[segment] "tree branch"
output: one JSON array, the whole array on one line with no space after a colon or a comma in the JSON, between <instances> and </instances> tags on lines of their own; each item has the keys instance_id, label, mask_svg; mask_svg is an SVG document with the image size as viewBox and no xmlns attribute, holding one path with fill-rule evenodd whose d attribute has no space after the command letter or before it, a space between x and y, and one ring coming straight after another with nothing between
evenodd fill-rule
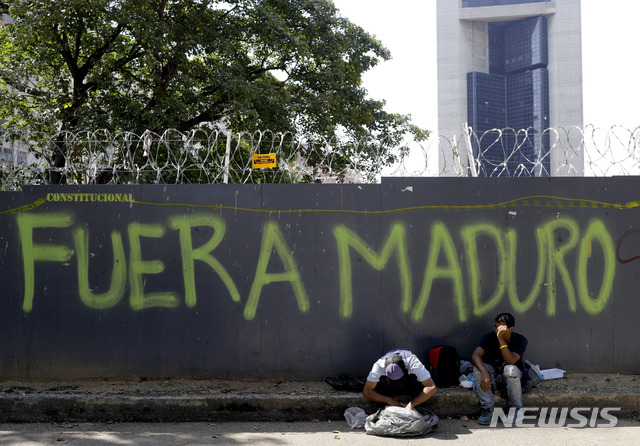
<instances>
[{"instance_id":1,"label":"tree branch","mask_svg":"<svg viewBox=\"0 0 640 446\"><path fill-rule=\"evenodd\" d=\"M19 80L15 80L9 77L4 71L0 71L0 78L4 83L8 85L12 88L20 92L30 96L38 97L42 97L46 95L44 92L34 87L29 87L27 83L23 79Z\"/></svg>"},{"instance_id":2,"label":"tree branch","mask_svg":"<svg viewBox=\"0 0 640 446\"><path fill-rule=\"evenodd\" d=\"M224 116L221 112L213 113L213 110L218 109L220 105L222 105L224 101L217 101L207 110L192 118L182 122L177 126L177 130L182 132L186 131L199 124L206 122L214 122L220 120Z\"/></svg>"},{"instance_id":3,"label":"tree branch","mask_svg":"<svg viewBox=\"0 0 640 446\"><path fill-rule=\"evenodd\" d=\"M164 21L164 12L166 8L166 0L162 0L159 5L157 11L160 21Z\"/></svg>"},{"instance_id":4,"label":"tree branch","mask_svg":"<svg viewBox=\"0 0 640 446\"><path fill-rule=\"evenodd\" d=\"M108 39L89 56L86 61L80 69L83 74L83 78L87 74L104 55L113 44L126 26L122 24L118 24L118 25Z\"/></svg>"},{"instance_id":5,"label":"tree branch","mask_svg":"<svg viewBox=\"0 0 640 446\"><path fill-rule=\"evenodd\" d=\"M264 67L249 73L250 78L251 77L256 77L261 74L266 72L271 71L279 70L286 71L286 66L270 66L268 67Z\"/></svg>"},{"instance_id":6,"label":"tree branch","mask_svg":"<svg viewBox=\"0 0 640 446\"><path fill-rule=\"evenodd\" d=\"M61 48L61 54L70 71L73 76L77 70L77 60L73 56L69 47L68 37L67 33L61 30L59 31L57 26L53 26L53 32L56 34L60 33L58 37Z\"/></svg>"}]
</instances>

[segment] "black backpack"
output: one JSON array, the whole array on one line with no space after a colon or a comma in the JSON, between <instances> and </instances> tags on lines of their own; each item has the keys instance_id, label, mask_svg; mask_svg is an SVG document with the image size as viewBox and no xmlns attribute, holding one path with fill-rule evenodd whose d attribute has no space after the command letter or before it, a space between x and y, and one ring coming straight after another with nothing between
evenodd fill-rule
<instances>
[{"instance_id":1,"label":"black backpack","mask_svg":"<svg viewBox=\"0 0 640 446\"><path fill-rule=\"evenodd\" d=\"M430 372L435 383L439 387L459 386L459 381L460 371L459 373L460 362L458 353L455 347L446 345L438 346L431 349L428 356L430 366L429 367Z\"/></svg>"},{"instance_id":2,"label":"black backpack","mask_svg":"<svg viewBox=\"0 0 640 446\"><path fill-rule=\"evenodd\" d=\"M365 384L365 378L356 376L346 373L341 373L336 377L329 377L325 378L325 382L333 387L334 389L347 391L362 392L364 388Z\"/></svg>"}]
</instances>

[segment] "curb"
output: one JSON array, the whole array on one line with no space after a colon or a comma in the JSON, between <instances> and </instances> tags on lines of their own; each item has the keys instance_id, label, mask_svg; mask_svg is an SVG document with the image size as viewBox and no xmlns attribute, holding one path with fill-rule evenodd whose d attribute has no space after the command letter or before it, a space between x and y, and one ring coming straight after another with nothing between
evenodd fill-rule
<instances>
[{"instance_id":1,"label":"curb","mask_svg":"<svg viewBox=\"0 0 640 446\"><path fill-rule=\"evenodd\" d=\"M330 391L315 394L285 393L281 394L271 393L260 394L234 391L222 394L208 395L182 395L178 396L156 395L147 396L76 394L10 394L0 395L0 421L5 422L185 422L208 421L297 421L342 420L344 411L349 407L361 407L368 413L374 413L377 407L358 393ZM616 415L623 418L637 418L640 411L640 394L553 394L531 393L524 396L524 407L621 407ZM457 418L463 415L475 418L480 412L475 394L457 389L441 389L426 405L441 418ZM506 406L506 401L496 396L496 406Z\"/></svg>"}]
</instances>

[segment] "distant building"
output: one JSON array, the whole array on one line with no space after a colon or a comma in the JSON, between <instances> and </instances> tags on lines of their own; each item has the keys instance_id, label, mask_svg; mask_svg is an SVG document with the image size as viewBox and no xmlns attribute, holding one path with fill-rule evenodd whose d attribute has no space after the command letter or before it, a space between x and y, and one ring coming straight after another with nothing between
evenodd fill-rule
<instances>
[{"instance_id":1,"label":"distant building","mask_svg":"<svg viewBox=\"0 0 640 446\"><path fill-rule=\"evenodd\" d=\"M7 23L13 23L14 21L11 17L5 14L0 14L0 26L1 26Z\"/></svg>"},{"instance_id":2,"label":"distant building","mask_svg":"<svg viewBox=\"0 0 640 446\"><path fill-rule=\"evenodd\" d=\"M437 0L438 81L439 135L445 138L456 137L462 166L468 166L468 141L462 137L464 124L468 123L476 135L486 135L481 139L471 138L471 151L475 159L479 159L478 176L511 176L523 174L536 176L559 175L582 175L584 171L580 140L571 143L578 151L555 150L556 135L546 129L583 127L581 24L580 0ZM456 175L453 153L443 152L439 170L446 175ZM502 132L502 139L496 143L499 132L484 133L494 129L514 129ZM529 130L525 138L523 132L517 133L522 129Z\"/></svg>"},{"instance_id":3,"label":"distant building","mask_svg":"<svg viewBox=\"0 0 640 446\"><path fill-rule=\"evenodd\" d=\"M5 127L4 129L5 120L0 119L0 166L8 164L15 165L29 163L33 162L33 156L29 154L27 145L19 142L11 141L5 137ZM3 26L8 23L13 23L13 20L5 14L0 14L0 26Z\"/></svg>"}]
</instances>

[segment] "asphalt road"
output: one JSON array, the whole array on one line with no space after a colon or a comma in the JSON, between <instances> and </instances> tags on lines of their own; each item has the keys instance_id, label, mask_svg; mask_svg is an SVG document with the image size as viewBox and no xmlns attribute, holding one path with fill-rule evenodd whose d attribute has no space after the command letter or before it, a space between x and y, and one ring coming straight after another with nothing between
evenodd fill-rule
<instances>
[{"instance_id":1,"label":"asphalt road","mask_svg":"<svg viewBox=\"0 0 640 446\"><path fill-rule=\"evenodd\" d=\"M478 426L476 421L440 420L439 428L433 433L421 438L395 439L366 435L363 430L351 430L344 421L286 422L172 423L113 423L53 424L33 423L0 425L0 445L17 446L63 445L68 444L76 446L119 445L153 446L242 445L246 444L273 446L298 445L312 446L375 445L429 445L440 444L448 446L493 446L497 444L530 446L541 445L583 446L616 444L625 445L640 445L640 423L629 420L619 420L618 426L610 428L493 428Z\"/></svg>"}]
</instances>

